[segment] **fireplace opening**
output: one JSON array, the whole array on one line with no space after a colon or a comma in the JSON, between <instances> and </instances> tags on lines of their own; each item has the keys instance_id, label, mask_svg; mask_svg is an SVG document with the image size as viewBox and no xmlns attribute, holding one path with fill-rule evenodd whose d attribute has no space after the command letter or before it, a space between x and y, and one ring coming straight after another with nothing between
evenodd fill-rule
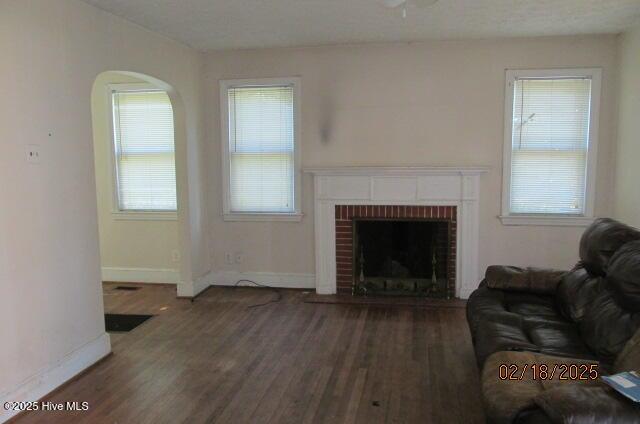
<instances>
[{"instance_id":1,"label":"fireplace opening","mask_svg":"<svg viewBox=\"0 0 640 424\"><path fill-rule=\"evenodd\" d=\"M449 269L449 260L451 236L451 220L399 219L359 219L354 219L353 250L353 295L375 295L414 296L444 298L451 297Z\"/></svg>"}]
</instances>

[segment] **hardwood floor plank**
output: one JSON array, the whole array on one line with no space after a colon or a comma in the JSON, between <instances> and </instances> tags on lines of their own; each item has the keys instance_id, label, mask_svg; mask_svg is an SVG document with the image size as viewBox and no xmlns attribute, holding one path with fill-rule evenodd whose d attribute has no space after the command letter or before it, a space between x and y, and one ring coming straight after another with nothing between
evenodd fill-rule
<instances>
[{"instance_id":1,"label":"hardwood floor plank","mask_svg":"<svg viewBox=\"0 0 640 424\"><path fill-rule=\"evenodd\" d=\"M344 421L346 424L350 424L355 423L357 412L359 408L363 393L364 389L365 381L367 377L367 368L358 368L355 374L355 380L350 395L346 410L346 415Z\"/></svg>"},{"instance_id":2,"label":"hardwood floor plank","mask_svg":"<svg viewBox=\"0 0 640 424\"><path fill-rule=\"evenodd\" d=\"M87 401L91 408L85 412L34 412L17 417L15 423L302 423L481 423L485 419L478 399L480 383L464 314L459 301L453 306L411 306L388 304L341 304L307 303L302 291L282 290L282 301L255 308L249 306L274 299L273 291L264 289L213 287L193 302L176 298L174 286L122 284L141 288L135 291L116 290L117 283L108 283L104 285L105 312L156 315L129 333L112 334L113 355L45 398L54 402Z\"/></svg>"}]
</instances>

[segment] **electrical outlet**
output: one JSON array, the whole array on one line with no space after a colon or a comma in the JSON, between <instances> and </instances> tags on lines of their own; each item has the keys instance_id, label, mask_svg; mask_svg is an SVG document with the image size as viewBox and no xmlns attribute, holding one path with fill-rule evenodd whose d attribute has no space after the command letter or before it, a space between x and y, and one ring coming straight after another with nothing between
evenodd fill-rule
<instances>
[{"instance_id":1,"label":"electrical outlet","mask_svg":"<svg viewBox=\"0 0 640 424\"><path fill-rule=\"evenodd\" d=\"M225 255L225 263L228 264L232 264L233 262L233 256L231 252L226 252Z\"/></svg>"},{"instance_id":2,"label":"electrical outlet","mask_svg":"<svg viewBox=\"0 0 640 424\"><path fill-rule=\"evenodd\" d=\"M236 265L237 264L241 264L243 261L243 253L241 252L236 252L234 257Z\"/></svg>"},{"instance_id":3,"label":"electrical outlet","mask_svg":"<svg viewBox=\"0 0 640 424\"><path fill-rule=\"evenodd\" d=\"M179 250L172 250L171 254L172 256L172 261L175 262L179 262L181 257L180 252Z\"/></svg>"},{"instance_id":4,"label":"electrical outlet","mask_svg":"<svg viewBox=\"0 0 640 424\"><path fill-rule=\"evenodd\" d=\"M34 164L36 164L40 163L40 145L31 144L27 146L26 151L26 158L27 162Z\"/></svg>"}]
</instances>

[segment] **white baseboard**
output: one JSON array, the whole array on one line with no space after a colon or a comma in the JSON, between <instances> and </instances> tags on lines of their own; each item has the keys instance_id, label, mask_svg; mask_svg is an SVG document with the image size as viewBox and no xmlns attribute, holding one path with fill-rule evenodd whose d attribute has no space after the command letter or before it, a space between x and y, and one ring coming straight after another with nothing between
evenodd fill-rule
<instances>
[{"instance_id":1,"label":"white baseboard","mask_svg":"<svg viewBox=\"0 0 640 424\"><path fill-rule=\"evenodd\" d=\"M0 404L4 405L5 402L26 402L37 401L110 353L111 349L109 335L104 332L101 336L73 351L46 369L42 370L26 380L15 389L6 394L0 400ZM0 407L0 423L4 422L20 412L14 411L8 411Z\"/></svg>"},{"instance_id":2,"label":"white baseboard","mask_svg":"<svg viewBox=\"0 0 640 424\"><path fill-rule=\"evenodd\" d=\"M180 272L176 269L163 269L141 268L104 267L102 267L102 281L125 282L156 283L163 283L178 284L180 281Z\"/></svg>"},{"instance_id":3,"label":"white baseboard","mask_svg":"<svg viewBox=\"0 0 640 424\"><path fill-rule=\"evenodd\" d=\"M273 287L284 288L311 289L315 289L315 274L295 273L252 272L226 271L215 271L209 274L211 285L219 285L228 286L235 285L238 280L245 279ZM241 285L252 286L250 283L241 283Z\"/></svg>"}]
</instances>

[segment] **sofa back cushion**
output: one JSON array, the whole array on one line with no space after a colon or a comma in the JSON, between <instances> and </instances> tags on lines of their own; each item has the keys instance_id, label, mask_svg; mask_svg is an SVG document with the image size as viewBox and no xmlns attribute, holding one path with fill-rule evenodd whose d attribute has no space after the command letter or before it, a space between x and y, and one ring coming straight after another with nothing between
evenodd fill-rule
<instances>
[{"instance_id":1,"label":"sofa back cushion","mask_svg":"<svg viewBox=\"0 0 640 424\"><path fill-rule=\"evenodd\" d=\"M581 238L579 251L582 264L590 274L597 276L602 276L606 275L609 261L612 256L620 247L629 242L635 240L640 240L640 232L636 229L609 218L600 218L596 220L586 229Z\"/></svg>"},{"instance_id":2,"label":"sofa back cushion","mask_svg":"<svg viewBox=\"0 0 640 424\"><path fill-rule=\"evenodd\" d=\"M627 343L640 327L640 241L634 241L626 244L616 251L608 265L607 277L602 278L600 283L596 285L592 294L593 298L586 307L582 319L579 323L582 337L591 350L602 360L608 363L613 363Z\"/></svg>"},{"instance_id":3,"label":"sofa back cushion","mask_svg":"<svg viewBox=\"0 0 640 424\"><path fill-rule=\"evenodd\" d=\"M601 278L590 275L580 263L572 270L564 275L556 290L555 299L556 305L561 314L570 321L578 323L583 319L587 309L601 290L602 283Z\"/></svg>"},{"instance_id":4,"label":"sofa back cushion","mask_svg":"<svg viewBox=\"0 0 640 424\"><path fill-rule=\"evenodd\" d=\"M640 240L630 242L626 244L618 250L612 258L608 266L608 274L607 279L611 288L612 293L618 303L625 309L635 312L640 312Z\"/></svg>"},{"instance_id":5,"label":"sofa back cushion","mask_svg":"<svg viewBox=\"0 0 640 424\"><path fill-rule=\"evenodd\" d=\"M612 364L639 326L639 316L620 307L604 284L600 284L601 291L597 294L592 302L587 308L585 315L579 325L579 330L584 341L597 358L607 364Z\"/></svg>"}]
</instances>

